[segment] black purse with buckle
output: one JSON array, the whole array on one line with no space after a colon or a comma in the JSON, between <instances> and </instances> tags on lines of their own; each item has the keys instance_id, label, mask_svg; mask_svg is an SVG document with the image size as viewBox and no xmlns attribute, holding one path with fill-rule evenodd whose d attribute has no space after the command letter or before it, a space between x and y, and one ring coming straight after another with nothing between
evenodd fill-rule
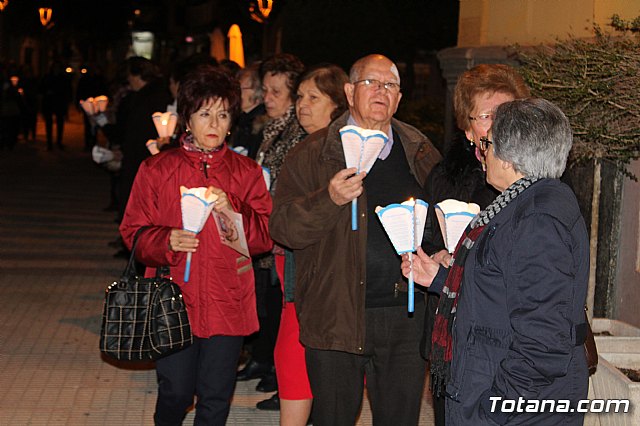
<instances>
[{"instance_id":1,"label":"black purse with buckle","mask_svg":"<svg viewBox=\"0 0 640 426\"><path fill-rule=\"evenodd\" d=\"M193 341L191 330L185 304L179 286L168 277L168 267L156 268L156 277L144 278L136 275L134 254L138 236L146 228L142 227L136 234L129 261L119 281L113 283L107 287L103 309L102 322L100 337L100 351L113 359L131 361L144 361L156 359L188 347Z\"/></svg>"}]
</instances>

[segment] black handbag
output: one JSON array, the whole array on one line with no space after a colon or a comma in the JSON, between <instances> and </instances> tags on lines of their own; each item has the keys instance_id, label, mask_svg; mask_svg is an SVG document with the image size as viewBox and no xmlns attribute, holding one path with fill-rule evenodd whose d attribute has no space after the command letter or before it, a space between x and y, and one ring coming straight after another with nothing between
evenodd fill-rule
<instances>
[{"instance_id":1,"label":"black handbag","mask_svg":"<svg viewBox=\"0 0 640 426\"><path fill-rule=\"evenodd\" d=\"M119 281L107 286L103 309L102 324L100 338L100 352L118 360L137 361L153 360L185 348L193 342L191 330L185 304L179 287L166 274L168 267L157 268L156 277L144 278L136 275L134 256L137 237L144 228L136 233L129 261Z\"/></svg>"}]
</instances>

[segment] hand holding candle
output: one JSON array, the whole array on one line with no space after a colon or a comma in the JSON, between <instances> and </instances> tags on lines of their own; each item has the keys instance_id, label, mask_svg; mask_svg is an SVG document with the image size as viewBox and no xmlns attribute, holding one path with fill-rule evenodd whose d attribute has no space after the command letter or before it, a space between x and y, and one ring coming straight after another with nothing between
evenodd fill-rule
<instances>
[{"instance_id":1,"label":"hand holding candle","mask_svg":"<svg viewBox=\"0 0 640 426\"><path fill-rule=\"evenodd\" d=\"M363 172L356 174L356 168L350 168L344 169L335 174L329 183L328 190L330 198L336 205L341 206L352 201L362 194L363 190L363 180L366 176L366 172Z\"/></svg>"},{"instance_id":2,"label":"hand holding candle","mask_svg":"<svg viewBox=\"0 0 640 426\"><path fill-rule=\"evenodd\" d=\"M182 213L183 229L197 235L202 229L216 202L218 195L212 193L211 188L200 187L196 188L187 188L181 185L180 189L181 197L181 209ZM185 283L189 281L191 261L193 251L187 251L187 256L185 269L184 280Z\"/></svg>"},{"instance_id":3,"label":"hand holding candle","mask_svg":"<svg viewBox=\"0 0 640 426\"><path fill-rule=\"evenodd\" d=\"M440 268L440 264L427 255L420 247L418 247L415 256L409 252L402 255L402 259L401 268L403 276L408 277L413 274L414 282L425 287L429 287Z\"/></svg>"},{"instance_id":4,"label":"hand holding candle","mask_svg":"<svg viewBox=\"0 0 640 426\"><path fill-rule=\"evenodd\" d=\"M152 155L157 155L160 151L158 145L158 140L154 139L150 139L146 142L146 146L149 151Z\"/></svg>"},{"instance_id":5,"label":"hand holding candle","mask_svg":"<svg viewBox=\"0 0 640 426\"><path fill-rule=\"evenodd\" d=\"M181 252L192 253L196 251L198 247L199 243L195 233L181 229L176 228L171 231L169 239L169 245L171 250L177 252Z\"/></svg>"}]
</instances>

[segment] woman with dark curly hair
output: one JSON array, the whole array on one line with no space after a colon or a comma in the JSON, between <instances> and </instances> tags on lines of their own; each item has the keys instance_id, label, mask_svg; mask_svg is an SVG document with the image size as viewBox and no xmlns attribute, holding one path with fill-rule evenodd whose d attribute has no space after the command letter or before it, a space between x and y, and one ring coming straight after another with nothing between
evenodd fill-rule
<instances>
[{"instance_id":1,"label":"woman with dark curly hair","mask_svg":"<svg viewBox=\"0 0 640 426\"><path fill-rule=\"evenodd\" d=\"M180 425L197 395L195 424L224 425L228 416L243 337L258 330L254 281L251 260L223 244L214 221L209 218L199 234L183 230L179 187L205 187L218 197L214 209L219 212L228 208L242 214L245 234L251 256L271 250L272 243L268 233L268 220L271 210L271 198L265 185L261 169L254 161L232 151L224 143L233 121L239 113L240 89L238 82L227 73L208 64L195 69L181 81L178 96L178 113L186 131L180 148L167 150L144 161L136 177L120 229L125 244L131 248L135 236L142 227L135 250L136 259L147 266L145 276L154 276L157 268L168 266L172 278L181 288L185 300L194 338L193 345L181 351L157 360L158 394L154 419L156 425ZM192 253L192 259L189 283L183 282L187 253Z\"/></svg>"}]
</instances>

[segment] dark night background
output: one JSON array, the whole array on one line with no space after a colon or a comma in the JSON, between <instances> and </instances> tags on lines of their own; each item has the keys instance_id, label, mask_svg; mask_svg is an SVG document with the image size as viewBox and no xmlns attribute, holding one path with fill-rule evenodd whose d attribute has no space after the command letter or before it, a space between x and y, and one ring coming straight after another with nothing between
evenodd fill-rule
<instances>
[{"instance_id":1,"label":"dark night background","mask_svg":"<svg viewBox=\"0 0 640 426\"><path fill-rule=\"evenodd\" d=\"M30 36L36 38L45 37L62 43L61 56L68 56L72 41L85 60L100 60L100 54L119 43L128 41L131 29L148 30L154 32L160 41L176 47L172 55L179 56L181 43L186 35L204 35L219 26L225 35L231 24L236 23L241 27L247 60L256 59L273 52L276 39L281 39L281 50L296 54L307 64L327 61L336 63L346 68L357 58L374 51L386 54L397 62L412 63L423 55L445 47L454 46L456 42L458 1L426 0L275 0L273 10L266 25L251 20L249 13L250 0L219 0L215 1L187 0L115 0L106 2L93 0L11 0L2 13L4 37ZM37 9L44 6L53 8L53 26L45 30L40 24ZM134 9L140 9L140 15L134 16ZM206 11L210 16L203 16L202 11Z\"/></svg>"},{"instance_id":2,"label":"dark night background","mask_svg":"<svg viewBox=\"0 0 640 426\"><path fill-rule=\"evenodd\" d=\"M218 27L225 36L231 25L238 24L242 32L246 64L257 61L279 50L297 55L309 66L323 61L336 63L347 71L355 60L369 53L383 53L398 64L402 75L403 99L398 116L419 128L439 145L443 135L444 85L436 55L440 49L456 46L458 10L457 0L274 0L273 9L267 20L261 23L251 18L250 7L261 0L11 0L0 14L0 63L31 66L37 75L43 74L52 59L59 59L73 68L76 78L78 67L98 65L109 78L114 78L118 65L131 53L132 31L151 31L155 39L152 59L166 72L178 61L193 54L210 54L210 34ZM52 21L46 28L41 25L38 13L39 7L49 7L53 10Z\"/></svg>"}]
</instances>

